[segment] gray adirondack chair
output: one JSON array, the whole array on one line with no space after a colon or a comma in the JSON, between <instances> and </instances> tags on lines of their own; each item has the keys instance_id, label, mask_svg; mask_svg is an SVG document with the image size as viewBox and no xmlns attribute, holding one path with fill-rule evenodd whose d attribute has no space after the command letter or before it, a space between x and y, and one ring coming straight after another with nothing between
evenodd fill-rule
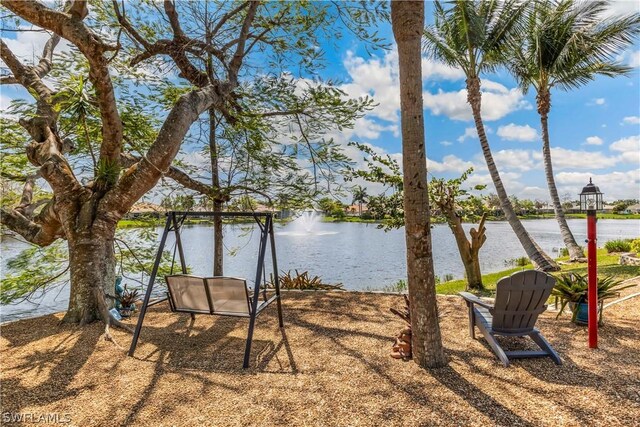
<instances>
[{"instance_id":1,"label":"gray adirondack chair","mask_svg":"<svg viewBox=\"0 0 640 427\"><path fill-rule=\"evenodd\" d=\"M495 302L491 304L467 292L459 293L465 300L469 310L469 330L471 337L475 339L475 326L478 327L493 350L505 367L510 365L509 359L539 357L549 357L558 365L562 364L560 357L546 340L535 326L539 314L546 310L546 302L556 282L555 278L545 273L533 270L528 270L515 273L498 281ZM540 347L541 351L505 351L496 340L495 335L512 336L528 336Z\"/></svg>"}]
</instances>

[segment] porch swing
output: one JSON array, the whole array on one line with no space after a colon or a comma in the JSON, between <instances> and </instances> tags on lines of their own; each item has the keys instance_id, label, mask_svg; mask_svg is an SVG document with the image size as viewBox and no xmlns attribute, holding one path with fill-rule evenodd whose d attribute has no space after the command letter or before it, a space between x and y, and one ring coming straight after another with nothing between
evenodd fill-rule
<instances>
[{"instance_id":1,"label":"porch swing","mask_svg":"<svg viewBox=\"0 0 640 427\"><path fill-rule=\"evenodd\" d=\"M238 212L185 212L173 211L167 213L167 219L147 288L128 355L133 357L148 307L168 300L171 311L191 314L192 318L197 314L202 314L250 318L244 356L243 368L248 368L254 327L257 316L273 302L277 303L279 326L283 328L283 323L279 281L273 225L273 217L271 213ZM260 240L255 280L253 289L249 288L245 279L233 277L201 277L188 274L180 232L182 225L187 217L253 217L260 229ZM150 301L153 288L168 235L172 230L175 234L175 244L170 275L165 276L167 288L167 296L154 301ZM273 266L273 283L276 293L267 299L267 285L264 264L267 246L269 240ZM181 274L173 274L173 266L177 250L182 272Z\"/></svg>"}]
</instances>

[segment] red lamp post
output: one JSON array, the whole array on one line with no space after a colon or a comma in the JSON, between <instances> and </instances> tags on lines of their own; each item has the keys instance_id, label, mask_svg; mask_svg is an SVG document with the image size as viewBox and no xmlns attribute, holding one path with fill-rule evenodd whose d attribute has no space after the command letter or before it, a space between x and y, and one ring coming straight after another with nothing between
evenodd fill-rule
<instances>
[{"instance_id":1,"label":"red lamp post","mask_svg":"<svg viewBox=\"0 0 640 427\"><path fill-rule=\"evenodd\" d=\"M580 210L587 213L587 242L588 274L588 291L587 295L588 309L588 326L589 348L597 348L598 325L597 307L598 303L597 276L597 251L596 224L597 220L596 215L597 210L603 210L603 196L598 187L593 184L590 177L589 185L585 186L580 194Z\"/></svg>"}]
</instances>

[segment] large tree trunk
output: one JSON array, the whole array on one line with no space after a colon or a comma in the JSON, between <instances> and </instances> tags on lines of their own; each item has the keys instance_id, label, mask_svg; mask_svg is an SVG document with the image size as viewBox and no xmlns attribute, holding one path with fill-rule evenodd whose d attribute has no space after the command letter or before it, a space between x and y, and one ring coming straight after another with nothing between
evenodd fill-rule
<instances>
[{"instance_id":1,"label":"large tree trunk","mask_svg":"<svg viewBox=\"0 0 640 427\"><path fill-rule=\"evenodd\" d=\"M472 229L471 232L472 239L470 243L467 238L460 217L452 211L444 210L443 212L447 217L448 223L451 230L454 235L461 259L464 266L467 282L467 290L483 290L482 276L480 267L479 254L479 250L486 240L484 224L485 220L484 214L479 225L478 230Z\"/></svg>"},{"instance_id":2,"label":"large tree trunk","mask_svg":"<svg viewBox=\"0 0 640 427\"><path fill-rule=\"evenodd\" d=\"M486 163L503 211L507 220L534 266L535 268L546 272L551 271L558 271L560 268L536 243L526 230L517 216L509 199L494 161L485 131L481 115L481 102L480 79L477 77L469 77L467 80L468 101L472 109L474 121Z\"/></svg>"},{"instance_id":3,"label":"large tree trunk","mask_svg":"<svg viewBox=\"0 0 640 427\"><path fill-rule=\"evenodd\" d=\"M71 286L68 310L62 322L85 324L100 319L107 321L108 316L107 311L111 304L105 297L105 293L114 295L115 275L115 265L114 238L115 230L99 233L84 232L75 234L68 240Z\"/></svg>"},{"instance_id":4,"label":"large tree trunk","mask_svg":"<svg viewBox=\"0 0 640 427\"><path fill-rule=\"evenodd\" d=\"M547 183L555 214L556 219L558 223L564 243L568 251L571 260L575 260L585 257L583 250L577 243L567 223L564 212L558 193L555 182L552 165L548 128L548 113L550 106L550 94L547 92L542 92L538 94L538 111L540 115L541 123L543 146L543 156Z\"/></svg>"},{"instance_id":5,"label":"large tree trunk","mask_svg":"<svg viewBox=\"0 0 640 427\"><path fill-rule=\"evenodd\" d=\"M429 203L427 189L427 179L422 92L421 51L421 39L424 26L424 1L391 1L391 12L393 32L398 46L400 85L402 139L403 143L403 170L405 225L408 283L411 312L412 340L413 359L422 367L440 367L446 364L446 359L442 345L439 325L432 254Z\"/></svg>"},{"instance_id":6,"label":"large tree trunk","mask_svg":"<svg viewBox=\"0 0 640 427\"><path fill-rule=\"evenodd\" d=\"M218 157L218 149L216 139L216 124L215 109L211 108L209 111L209 138L210 158L212 173L212 185L214 189L220 189L220 183ZM214 276L223 276L224 251L223 242L223 223L221 217L213 217L214 225ZM223 207L222 201L217 196L213 201L213 210L217 212L222 211Z\"/></svg>"}]
</instances>

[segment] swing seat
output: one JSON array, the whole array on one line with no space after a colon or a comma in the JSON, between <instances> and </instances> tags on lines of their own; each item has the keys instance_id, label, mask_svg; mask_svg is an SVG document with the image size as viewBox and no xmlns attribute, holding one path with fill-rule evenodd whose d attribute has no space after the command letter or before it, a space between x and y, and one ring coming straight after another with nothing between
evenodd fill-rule
<instances>
[{"instance_id":1,"label":"swing seat","mask_svg":"<svg viewBox=\"0 0 640 427\"><path fill-rule=\"evenodd\" d=\"M182 312L196 314L204 314L243 317L252 317L253 295L247 287L246 280L242 278L228 277L204 277L182 274L165 276L168 290L168 298L172 312ZM276 298L275 294L273 297L259 302L256 311L256 315L260 312Z\"/></svg>"}]
</instances>

